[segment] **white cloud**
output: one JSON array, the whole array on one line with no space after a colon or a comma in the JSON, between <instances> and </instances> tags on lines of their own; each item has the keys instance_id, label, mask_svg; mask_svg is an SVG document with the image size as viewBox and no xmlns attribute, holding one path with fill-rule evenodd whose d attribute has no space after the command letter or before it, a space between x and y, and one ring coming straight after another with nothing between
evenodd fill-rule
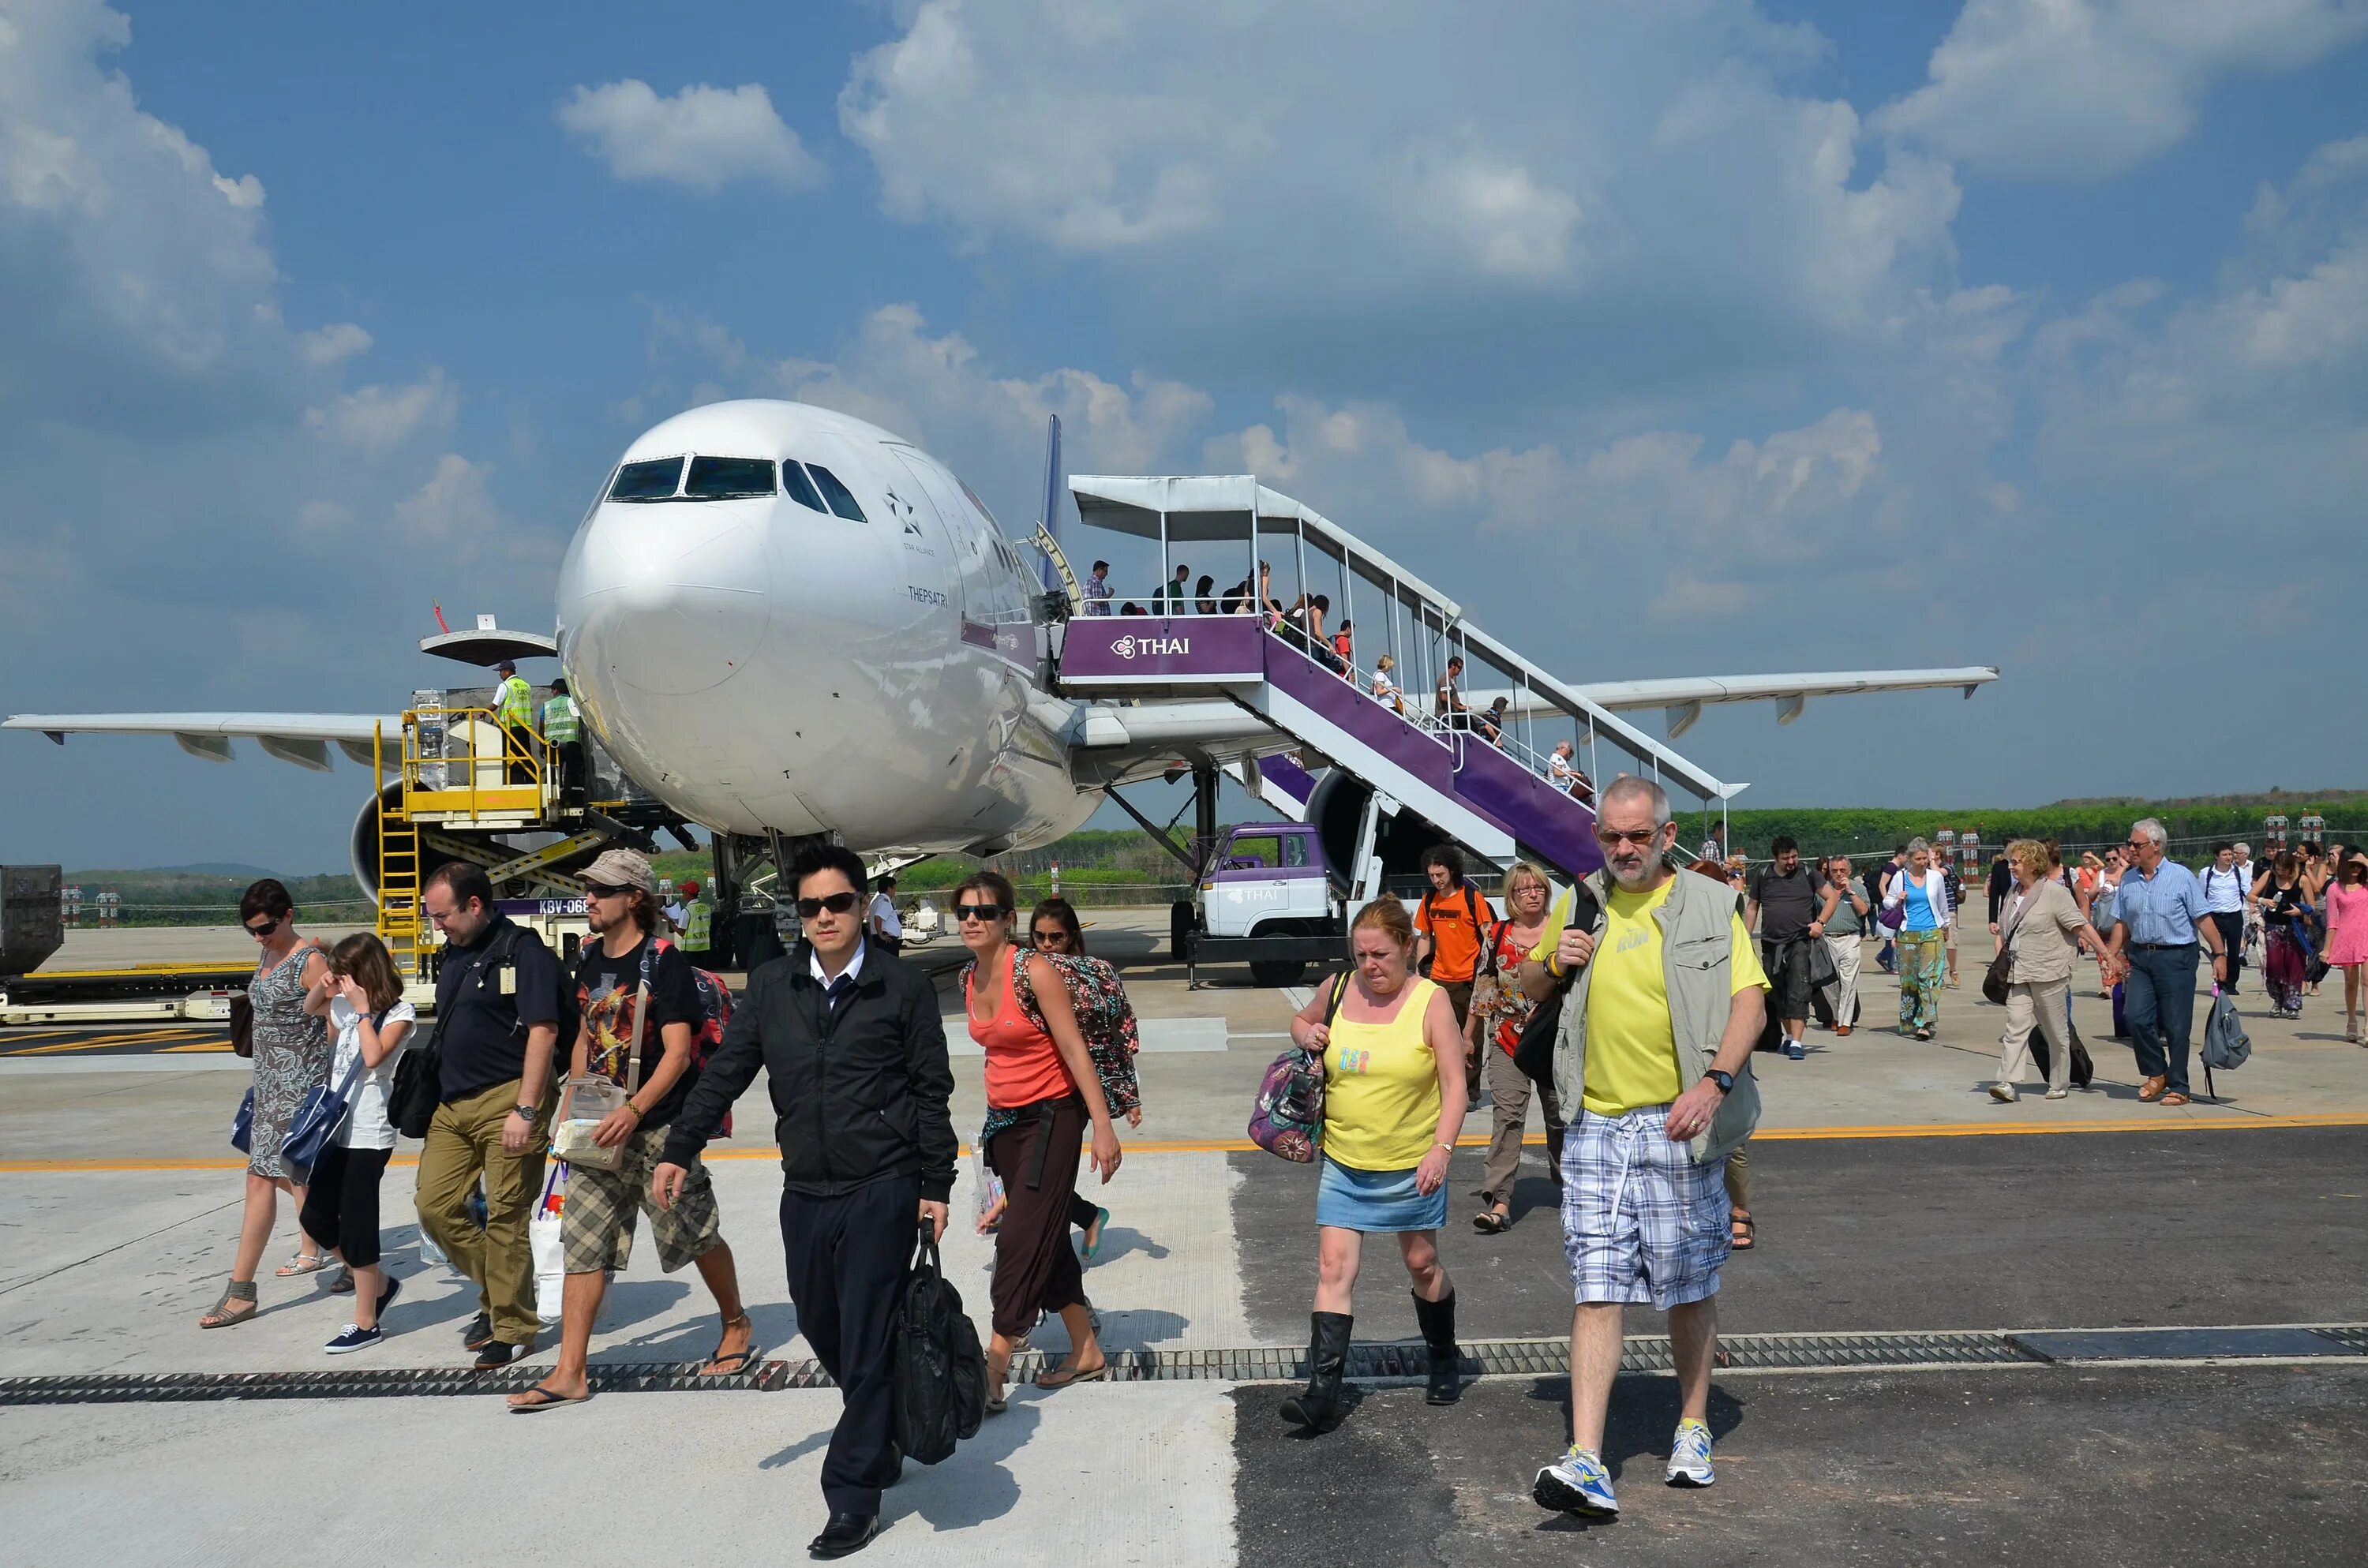
<instances>
[{"instance_id":1,"label":"white cloud","mask_svg":"<svg viewBox=\"0 0 2368 1568\"><path fill-rule=\"evenodd\" d=\"M1929 84L1877 114L1877 129L1915 139L1976 172L2010 177L2096 178L2120 173L2175 145L2192 131L2204 93L2229 74L2292 70L2368 35L2368 6L2356 0L1969 0L1930 61Z\"/></svg>"},{"instance_id":2,"label":"white cloud","mask_svg":"<svg viewBox=\"0 0 2368 1568\"><path fill-rule=\"evenodd\" d=\"M694 84L670 97L660 96L643 81L630 79L596 86L579 86L555 111L556 121L605 162L614 176L625 181L673 183L708 195L738 179L764 180L795 190L820 183L822 167L774 110L766 87L752 82L731 89Z\"/></svg>"},{"instance_id":3,"label":"white cloud","mask_svg":"<svg viewBox=\"0 0 2368 1568\"><path fill-rule=\"evenodd\" d=\"M459 394L438 369L431 368L421 381L403 386L366 385L336 398L328 407L308 409L304 424L338 443L373 456L381 456L403 445L424 429L449 427L458 411Z\"/></svg>"},{"instance_id":4,"label":"white cloud","mask_svg":"<svg viewBox=\"0 0 2368 1568\"><path fill-rule=\"evenodd\" d=\"M1179 338L1274 336L1278 318L1292 332L1354 335L1395 311L1422 312L1435 336L1523 353L1566 324L1581 331L1717 293L1725 320L1677 316L1669 330L1702 340L1662 354L1658 372L1694 355L1744 360L1816 330L1883 335L1918 288L1947 289L1957 189L1945 166L1905 153L1865 166L1861 122L1848 104L1798 95L1782 85L1825 47L1811 29L1772 25L1747 0L1582 8L1550 0L1444 7L1417 0L1327 0L1294 7L1083 5L1075 0L920 0L897 37L858 58L839 100L841 130L872 157L891 215L948 223L973 244L1008 241L1099 258L1141 298L1157 298ZM1511 309L1538 330L1508 346L1499 324Z\"/></svg>"},{"instance_id":5,"label":"white cloud","mask_svg":"<svg viewBox=\"0 0 2368 1568\"><path fill-rule=\"evenodd\" d=\"M439 458L432 474L416 493L395 505L392 514L401 539L405 544L455 549L458 559L466 560L512 530L490 495L486 482L494 468L449 452Z\"/></svg>"},{"instance_id":6,"label":"white cloud","mask_svg":"<svg viewBox=\"0 0 2368 1568\"><path fill-rule=\"evenodd\" d=\"M298 338L300 352L307 363L319 367L333 366L367 351L374 345L372 335L354 323L337 323L301 334Z\"/></svg>"}]
</instances>

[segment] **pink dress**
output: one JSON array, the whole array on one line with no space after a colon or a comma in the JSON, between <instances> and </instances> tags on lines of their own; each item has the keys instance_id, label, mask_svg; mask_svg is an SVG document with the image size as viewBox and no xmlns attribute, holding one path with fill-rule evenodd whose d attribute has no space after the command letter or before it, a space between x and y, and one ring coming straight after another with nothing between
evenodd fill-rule
<instances>
[{"instance_id":1,"label":"pink dress","mask_svg":"<svg viewBox=\"0 0 2368 1568\"><path fill-rule=\"evenodd\" d=\"M2336 966L2368 962L2368 885L2347 886L2330 882L2324 892L2330 929L2326 961Z\"/></svg>"}]
</instances>

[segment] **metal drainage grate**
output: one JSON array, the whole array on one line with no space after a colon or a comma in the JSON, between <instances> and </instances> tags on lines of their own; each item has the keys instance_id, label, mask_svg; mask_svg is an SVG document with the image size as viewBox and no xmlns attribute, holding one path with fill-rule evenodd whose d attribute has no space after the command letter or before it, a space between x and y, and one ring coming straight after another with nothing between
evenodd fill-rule
<instances>
[{"instance_id":1,"label":"metal drainage grate","mask_svg":"<svg viewBox=\"0 0 2368 1568\"><path fill-rule=\"evenodd\" d=\"M76 1374L0 1378L0 1405L271 1399L400 1397L509 1394L532 1387L549 1368L515 1366L487 1372L456 1369L398 1369L260 1373ZM2046 1365L2047 1359L2018 1346L2019 1336L1987 1330L1914 1333L1749 1335L1721 1337L1733 1371L1901 1370L1977 1365ZM1213 1349L1111 1351L1109 1380L1115 1382L1180 1381L1293 1382L1307 1376L1304 1349L1272 1346ZM830 1388L835 1384L815 1360L764 1361L749 1371L721 1378L699 1378L696 1363L595 1364L590 1372L595 1390L602 1393ZM1462 1369L1468 1377L1562 1377L1569 1372L1567 1342L1559 1338L1467 1341ZM1348 1371L1358 1381L1417 1381L1428 1375L1428 1354L1419 1341L1352 1345ZM1622 1370L1635 1373L1667 1372L1671 1367L1669 1341L1659 1335L1627 1339ZM2311 1327L2331 1354L2368 1353L2368 1324ZM1058 1358L1030 1349L1013 1358L1012 1382L1028 1381ZM2179 1354L2180 1341L2164 1339L2160 1355Z\"/></svg>"}]
</instances>

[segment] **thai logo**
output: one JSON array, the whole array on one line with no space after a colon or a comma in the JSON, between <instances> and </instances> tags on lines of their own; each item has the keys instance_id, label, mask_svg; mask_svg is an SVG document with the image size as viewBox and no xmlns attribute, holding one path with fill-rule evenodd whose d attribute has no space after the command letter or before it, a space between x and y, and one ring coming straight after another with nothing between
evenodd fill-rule
<instances>
[{"instance_id":1,"label":"thai logo","mask_svg":"<svg viewBox=\"0 0 2368 1568\"><path fill-rule=\"evenodd\" d=\"M1190 654L1190 639L1185 637L1162 637L1122 635L1110 643L1111 651L1119 659L1131 661L1140 655L1156 657Z\"/></svg>"}]
</instances>

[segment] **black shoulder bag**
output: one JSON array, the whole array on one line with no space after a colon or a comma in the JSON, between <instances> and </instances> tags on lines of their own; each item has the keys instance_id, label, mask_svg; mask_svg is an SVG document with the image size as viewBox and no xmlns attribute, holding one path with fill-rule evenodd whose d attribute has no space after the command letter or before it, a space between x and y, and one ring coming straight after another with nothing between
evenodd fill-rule
<instances>
[{"instance_id":1,"label":"black shoulder bag","mask_svg":"<svg viewBox=\"0 0 2368 1568\"><path fill-rule=\"evenodd\" d=\"M1538 1003L1523 1026L1513 1056L1516 1068L1541 1087L1553 1085L1554 1053L1564 1000L1576 978L1576 969L1562 975L1548 996ZM1573 884L1568 926L1593 931L1601 905L1583 881Z\"/></svg>"}]
</instances>

